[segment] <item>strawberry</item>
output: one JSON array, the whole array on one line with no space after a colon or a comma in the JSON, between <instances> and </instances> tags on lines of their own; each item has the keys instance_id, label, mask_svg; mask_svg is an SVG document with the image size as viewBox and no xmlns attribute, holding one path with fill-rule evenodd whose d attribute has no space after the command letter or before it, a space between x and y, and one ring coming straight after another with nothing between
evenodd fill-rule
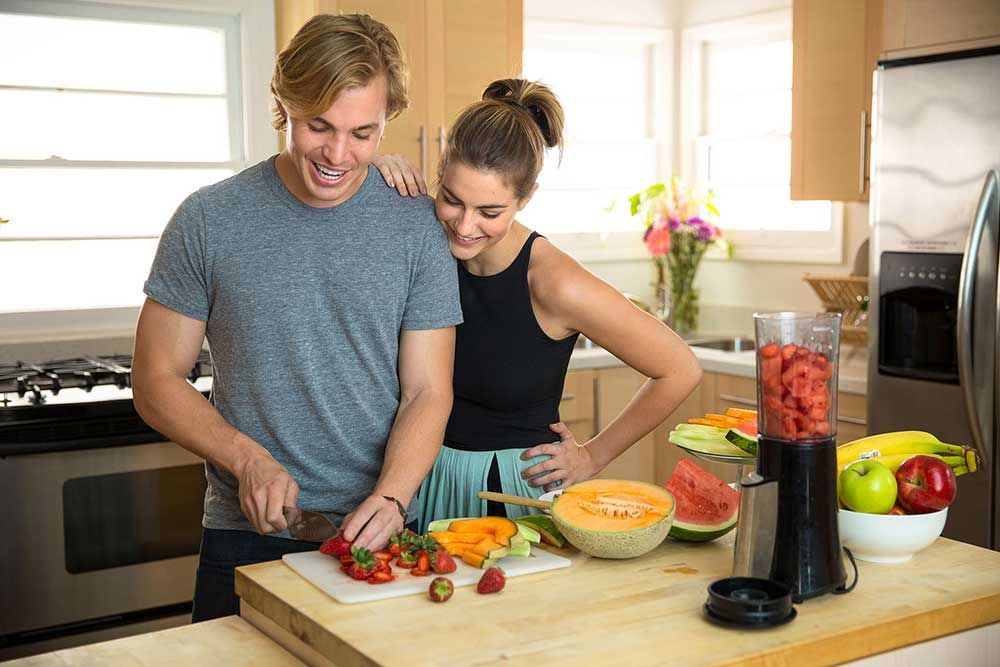
<instances>
[{"instance_id":1,"label":"strawberry","mask_svg":"<svg viewBox=\"0 0 1000 667\"><path fill-rule=\"evenodd\" d=\"M335 536L324 541L320 546L319 551L324 554L338 557L346 555L349 556L351 552L351 542L345 539L342 532L338 532Z\"/></svg>"},{"instance_id":2,"label":"strawberry","mask_svg":"<svg viewBox=\"0 0 1000 667\"><path fill-rule=\"evenodd\" d=\"M456 571L457 567L456 563L450 554L443 550L438 550L434 555L431 565L433 572L440 574L447 574Z\"/></svg>"},{"instance_id":3,"label":"strawberry","mask_svg":"<svg viewBox=\"0 0 1000 667\"><path fill-rule=\"evenodd\" d=\"M348 575L357 580L365 580L371 575L375 568L377 562L368 549L352 546L351 551L351 555L353 559L353 563L349 565L347 571Z\"/></svg>"},{"instance_id":4,"label":"strawberry","mask_svg":"<svg viewBox=\"0 0 1000 667\"><path fill-rule=\"evenodd\" d=\"M342 555L338 557L339 560L342 565L349 565L353 563L353 557L349 554L345 554L347 555Z\"/></svg>"},{"instance_id":5,"label":"strawberry","mask_svg":"<svg viewBox=\"0 0 1000 667\"><path fill-rule=\"evenodd\" d=\"M384 562L388 562L392 560L392 554L386 551L377 551L372 554L376 560Z\"/></svg>"},{"instance_id":6,"label":"strawberry","mask_svg":"<svg viewBox=\"0 0 1000 667\"><path fill-rule=\"evenodd\" d=\"M454 585L448 578L442 577L436 577L431 582L428 591L430 599L435 602L445 602L451 597L454 591Z\"/></svg>"},{"instance_id":7,"label":"strawberry","mask_svg":"<svg viewBox=\"0 0 1000 667\"><path fill-rule=\"evenodd\" d=\"M481 594L488 594L497 592L503 589L505 585L505 573L502 568L493 566L489 568L484 572L477 585L477 591Z\"/></svg>"},{"instance_id":8,"label":"strawberry","mask_svg":"<svg viewBox=\"0 0 1000 667\"><path fill-rule=\"evenodd\" d=\"M395 564L400 568L409 569L416 567L416 555L408 551L403 551L400 555Z\"/></svg>"},{"instance_id":9,"label":"strawberry","mask_svg":"<svg viewBox=\"0 0 1000 667\"><path fill-rule=\"evenodd\" d=\"M383 571L374 571L367 579L368 584L381 584L390 582L396 579L396 576Z\"/></svg>"},{"instance_id":10,"label":"strawberry","mask_svg":"<svg viewBox=\"0 0 1000 667\"><path fill-rule=\"evenodd\" d=\"M422 552L418 552L415 570L423 571L423 573L428 573L430 570L430 556L426 552L420 551Z\"/></svg>"}]
</instances>

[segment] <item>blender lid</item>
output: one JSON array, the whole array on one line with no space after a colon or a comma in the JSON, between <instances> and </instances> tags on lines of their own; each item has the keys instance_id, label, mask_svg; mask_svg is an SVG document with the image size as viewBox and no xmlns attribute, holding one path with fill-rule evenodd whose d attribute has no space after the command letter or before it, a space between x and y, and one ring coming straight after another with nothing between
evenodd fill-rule
<instances>
[{"instance_id":1,"label":"blender lid","mask_svg":"<svg viewBox=\"0 0 1000 667\"><path fill-rule=\"evenodd\" d=\"M730 577L713 582L708 588L708 598L704 607L707 617L714 622L730 626L748 628L772 627L786 623L794 619L797 613L792 604L791 589L786 585L775 580L747 577Z\"/></svg>"}]
</instances>

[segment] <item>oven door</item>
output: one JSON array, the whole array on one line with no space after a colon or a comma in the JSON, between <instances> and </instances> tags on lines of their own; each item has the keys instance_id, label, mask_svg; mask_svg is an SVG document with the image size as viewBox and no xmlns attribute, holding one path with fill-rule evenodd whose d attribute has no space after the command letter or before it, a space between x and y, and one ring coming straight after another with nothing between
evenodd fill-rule
<instances>
[{"instance_id":1,"label":"oven door","mask_svg":"<svg viewBox=\"0 0 1000 667\"><path fill-rule=\"evenodd\" d=\"M205 480L202 460L172 442L10 456L0 459L0 509L4 546L0 552L0 571L4 572L0 593L0 638L11 641L31 630L55 631L98 620L106 623L115 616L134 617L136 612L164 609L191 601L199 551Z\"/></svg>"}]
</instances>

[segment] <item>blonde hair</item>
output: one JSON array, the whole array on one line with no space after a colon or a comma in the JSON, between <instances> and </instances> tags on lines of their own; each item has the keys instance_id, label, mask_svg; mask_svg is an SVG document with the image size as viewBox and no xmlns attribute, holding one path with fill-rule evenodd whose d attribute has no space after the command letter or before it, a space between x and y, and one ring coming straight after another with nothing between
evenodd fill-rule
<instances>
[{"instance_id":1,"label":"blonde hair","mask_svg":"<svg viewBox=\"0 0 1000 667\"><path fill-rule=\"evenodd\" d=\"M272 117L272 126L279 131L287 127L287 119L280 106L296 118L314 118L327 111L340 93L350 88L367 86L372 79L380 74L386 76L388 88L386 115L388 121L408 107L407 82L407 67L397 39L384 24L365 14L347 14L341 15L321 14L313 17L302 26L285 49L277 57L269 89L275 102Z\"/></svg>"},{"instance_id":2,"label":"blonde hair","mask_svg":"<svg viewBox=\"0 0 1000 667\"><path fill-rule=\"evenodd\" d=\"M546 85L521 79L503 79L491 83L483 93L482 100L466 108L458 117L448 137L446 148L439 170L439 178L451 161L460 162L474 169L496 172L501 175L507 185L512 188L519 200L529 194L542 169L545 149L559 146L561 155L563 144L564 112L556 96Z\"/></svg>"}]
</instances>

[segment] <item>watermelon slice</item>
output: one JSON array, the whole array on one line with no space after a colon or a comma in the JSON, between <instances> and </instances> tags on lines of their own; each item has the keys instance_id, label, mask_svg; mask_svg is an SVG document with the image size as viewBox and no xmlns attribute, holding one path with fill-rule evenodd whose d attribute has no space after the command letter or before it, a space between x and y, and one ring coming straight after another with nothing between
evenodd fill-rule
<instances>
[{"instance_id":1,"label":"watermelon slice","mask_svg":"<svg viewBox=\"0 0 1000 667\"><path fill-rule=\"evenodd\" d=\"M676 501L675 515L669 536L681 541L702 542L713 540L726 534L735 527L739 508L740 494L720 479L685 458L678 462L665 488L672 493Z\"/></svg>"}]
</instances>

